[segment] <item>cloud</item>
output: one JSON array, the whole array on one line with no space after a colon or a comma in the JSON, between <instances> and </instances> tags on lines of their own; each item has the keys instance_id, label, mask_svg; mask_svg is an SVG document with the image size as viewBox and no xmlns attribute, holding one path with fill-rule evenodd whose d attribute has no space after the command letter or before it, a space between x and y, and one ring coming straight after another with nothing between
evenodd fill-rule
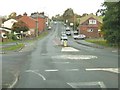
<instances>
[{"instance_id":1,"label":"cloud","mask_svg":"<svg viewBox=\"0 0 120 90\"><path fill-rule=\"evenodd\" d=\"M62 14L67 8L71 8L73 9L75 13L81 14L86 13L94 13L100 8L101 8L100 6L102 2L103 4L104 0L98 0L100 1L96 0L1 0L0 7L1 8L2 8L1 12L0 14L3 15L9 14L14 11L18 13L19 14L24 14L22 13L27 12L29 14L36 11L40 12L44 11L45 13L49 14L49 16L55 15L58 14Z\"/></svg>"}]
</instances>

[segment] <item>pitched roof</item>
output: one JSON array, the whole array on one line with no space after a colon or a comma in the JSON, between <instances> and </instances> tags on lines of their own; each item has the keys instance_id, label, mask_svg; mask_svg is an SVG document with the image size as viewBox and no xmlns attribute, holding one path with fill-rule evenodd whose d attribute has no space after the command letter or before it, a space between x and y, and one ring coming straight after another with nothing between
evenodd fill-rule
<instances>
[{"instance_id":1,"label":"pitched roof","mask_svg":"<svg viewBox=\"0 0 120 90\"><path fill-rule=\"evenodd\" d=\"M101 23L102 23L102 18L98 16L91 14L88 15L81 18L80 19L80 24L84 23L85 21L92 17Z\"/></svg>"},{"instance_id":2,"label":"pitched roof","mask_svg":"<svg viewBox=\"0 0 120 90\"><path fill-rule=\"evenodd\" d=\"M28 16L24 15L25 16L22 16L19 20L23 21L25 23L27 23L25 24L29 27L27 28L35 29L36 27L36 20Z\"/></svg>"}]
</instances>

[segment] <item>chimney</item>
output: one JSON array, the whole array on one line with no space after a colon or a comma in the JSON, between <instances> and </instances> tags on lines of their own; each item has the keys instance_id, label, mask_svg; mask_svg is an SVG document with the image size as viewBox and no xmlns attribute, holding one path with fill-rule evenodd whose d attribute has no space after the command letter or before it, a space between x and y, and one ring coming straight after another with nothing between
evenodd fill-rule
<instances>
[{"instance_id":1,"label":"chimney","mask_svg":"<svg viewBox=\"0 0 120 90\"><path fill-rule=\"evenodd\" d=\"M23 15L26 16L27 16L27 15L26 11Z\"/></svg>"}]
</instances>

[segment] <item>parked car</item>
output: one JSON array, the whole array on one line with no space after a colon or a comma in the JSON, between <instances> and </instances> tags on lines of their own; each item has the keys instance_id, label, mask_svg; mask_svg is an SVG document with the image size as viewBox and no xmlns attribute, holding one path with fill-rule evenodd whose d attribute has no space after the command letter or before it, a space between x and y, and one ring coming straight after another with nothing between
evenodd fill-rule
<instances>
[{"instance_id":1,"label":"parked car","mask_svg":"<svg viewBox=\"0 0 120 90\"><path fill-rule=\"evenodd\" d=\"M74 33L73 38L76 39L85 39L87 37L83 34L75 35Z\"/></svg>"},{"instance_id":2,"label":"parked car","mask_svg":"<svg viewBox=\"0 0 120 90\"><path fill-rule=\"evenodd\" d=\"M70 35L69 36L71 35L71 31L69 27L66 27L66 35Z\"/></svg>"}]
</instances>

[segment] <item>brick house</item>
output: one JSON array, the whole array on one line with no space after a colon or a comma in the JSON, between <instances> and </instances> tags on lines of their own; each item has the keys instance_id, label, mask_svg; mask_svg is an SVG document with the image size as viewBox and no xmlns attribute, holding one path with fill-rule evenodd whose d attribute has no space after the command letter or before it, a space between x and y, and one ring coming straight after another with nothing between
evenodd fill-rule
<instances>
[{"instance_id":1,"label":"brick house","mask_svg":"<svg viewBox=\"0 0 120 90\"><path fill-rule=\"evenodd\" d=\"M80 23L78 27L80 35L81 34L87 35L85 36L88 38L98 38L102 36L101 33L100 27L102 24L102 18L98 16L92 15L94 14L91 14L87 15L83 17L80 18Z\"/></svg>"},{"instance_id":2,"label":"brick house","mask_svg":"<svg viewBox=\"0 0 120 90\"><path fill-rule=\"evenodd\" d=\"M31 16L33 18L38 22L38 29L39 33L43 31L44 29L45 31L46 23L46 18L44 14L45 13L41 13L35 12L37 13L32 13Z\"/></svg>"},{"instance_id":3,"label":"brick house","mask_svg":"<svg viewBox=\"0 0 120 90\"><path fill-rule=\"evenodd\" d=\"M22 17L18 19L24 22L24 24L25 22L29 29L29 34L31 35L35 35L36 31L36 29L38 29L38 33L42 32L45 28L45 20L46 22L45 18L41 17L39 17L37 18L34 14L34 18L33 16L27 16L27 15L25 12Z\"/></svg>"},{"instance_id":4,"label":"brick house","mask_svg":"<svg viewBox=\"0 0 120 90\"><path fill-rule=\"evenodd\" d=\"M35 19L31 18L32 17L27 16L26 12L24 15L23 13L23 16L17 20L24 22L28 27L30 32L29 34L33 36L35 35L36 23Z\"/></svg>"}]
</instances>

